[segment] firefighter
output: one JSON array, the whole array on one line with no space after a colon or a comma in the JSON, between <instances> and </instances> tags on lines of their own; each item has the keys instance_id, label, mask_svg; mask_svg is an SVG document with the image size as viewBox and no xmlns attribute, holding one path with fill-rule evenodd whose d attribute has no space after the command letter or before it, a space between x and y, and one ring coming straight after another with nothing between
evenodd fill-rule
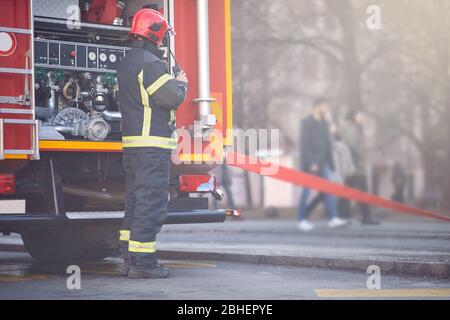
<instances>
[{"instance_id":1,"label":"firefighter","mask_svg":"<svg viewBox=\"0 0 450 320\"><path fill-rule=\"evenodd\" d=\"M145 8L138 11L133 18L130 34L132 40L131 49L120 63L117 74L120 93L120 107L122 118L123 165L125 173L126 194L125 201L125 216L119 236L119 249L124 260L122 274L131 278L165 278L169 276L169 270L163 266L159 265L156 256L156 236L160 230L165 219L167 212L171 150L176 149L177 141L174 134L175 126L175 110L186 99L188 79L182 70L176 78L171 76L162 59L164 52L160 47L165 36L176 34L165 18L156 10Z\"/></svg>"}]
</instances>

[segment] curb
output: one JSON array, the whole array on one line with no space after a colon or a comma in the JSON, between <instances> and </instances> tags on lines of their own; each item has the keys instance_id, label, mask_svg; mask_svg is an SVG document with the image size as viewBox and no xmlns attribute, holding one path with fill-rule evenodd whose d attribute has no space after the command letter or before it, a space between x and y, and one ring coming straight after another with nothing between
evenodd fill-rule
<instances>
[{"instance_id":1,"label":"curb","mask_svg":"<svg viewBox=\"0 0 450 320\"><path fill-rule=\"evenodd\" d=\"M9 252L27 252L23 244L5 243L0 243L0 251Z\"/></svg>"},{"instance_id":2,"label":"curb","mask_svg":"<svg viewBox=\"0 0 450 320\"><path fill-rule=\"evenodd\" d=\"M336 233L330 233L329 230L322 230L318 228L310 232L301 234L300 234L298 230L278 231L262 231L267 235L285 235L289 234L294 236L313 237L317 236L329 238L340 237L348 239L355 238L362 238L369 237L375 239L396 239L398 240L419 238L423 240L450 240L450 234L421 234L413 233L405 234L392 232L379 233L381 232L372 232L371 230L363 231L356 233L346 233L342 232ZM213 229L208 231L209 233L216 234L235 234L244 235L261 234L262 230L223 230ZM167 229L162 231L162 234L204 234L205 230L193 230L179 229L173 230Z\"/></svg>"},{"instance_id":3,"label":"curb","mask_svg":"<svg viewBox=\"0 0 450 320\"><path fill-rule=\"evenodd\" d=\"M373 265L379 266L382 274L390 274L450 279L450 264L444 263L431 263L388 261L383 261L363 259L351 259L331 258L269 255L254 255L234 253L224 253L216 252L194 251L158 250L158 257L163 259L188 260L209 260L266 265L299 267L318 268L328 268L352 271L366 272L368 266ZM22 244L6 243L0 243L0 251L9 252L27 252Z\"/></svg>"},{"instance_id":4,"label":"curb","mask_svg":"<svg viewBox=\"0 0 450 320\"><path fill-rule=\"evenodd\" d=\"M329 268L353 271L366 272L368 266L373 265L379 266L382 274L390 274L414 276L440 278L446 279L450 278L450 264L442 263L430 263L387 261L330 258L305 257L262 255L253 255L234 253L204 252L200 251L182 251L160 250L157 255L162 259L199 260L211 260L233 262L256 264L282 266L310 267L311 268Z\"/></svg>"}]
</instances>

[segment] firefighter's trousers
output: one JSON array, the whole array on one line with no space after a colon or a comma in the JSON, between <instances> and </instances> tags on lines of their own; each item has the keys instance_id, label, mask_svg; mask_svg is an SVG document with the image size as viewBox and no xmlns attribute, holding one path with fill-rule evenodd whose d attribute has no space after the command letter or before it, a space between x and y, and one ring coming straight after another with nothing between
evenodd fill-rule
<instances>
[{"instance_id":1,"label":"firefighter's trousers","mask_svg":"<svg viewBox=\"0 0 450 320\"><path fill-rule=\"evenodd\" d=\"M160 151L136 153L124 153L123 158L123 165L125 173L126 192L125 205L125 215L120 233L119 247L123 258L129 260L130 264L135 266L152 267L157 264L156 253L156 236L160 230L167 214L168 194L169 185L170 151Z\"/></svg>"}]
</instances>

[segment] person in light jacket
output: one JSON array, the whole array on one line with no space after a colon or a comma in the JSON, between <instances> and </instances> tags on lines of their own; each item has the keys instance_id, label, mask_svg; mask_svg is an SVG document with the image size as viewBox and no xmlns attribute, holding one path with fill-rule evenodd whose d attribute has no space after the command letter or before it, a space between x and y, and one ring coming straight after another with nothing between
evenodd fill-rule
<instances>
[{"instance_id":1,"label":"person in light jacket","mask_svg":"<svg viewBox=\"0 0 450 320\"><path fill-rule=\"evenodd\" d=\"M347 115L347 122L343 129L343 140L346 142L350 149L355 166L355 173L350 175L345 179L345 184L349 187L361 190L368 193L367 165L366 144L364 128L364 115L361 111L355 110L357 111L350 111ZM367 225L375 225L380 223L371 217L370 207L366 204L360 203L359 207L362 217L362 224ZM347 202L347 204L341 202L340 207L344 206L350 207L349 200L341 200Z\"/></svg>"}]
</instances>

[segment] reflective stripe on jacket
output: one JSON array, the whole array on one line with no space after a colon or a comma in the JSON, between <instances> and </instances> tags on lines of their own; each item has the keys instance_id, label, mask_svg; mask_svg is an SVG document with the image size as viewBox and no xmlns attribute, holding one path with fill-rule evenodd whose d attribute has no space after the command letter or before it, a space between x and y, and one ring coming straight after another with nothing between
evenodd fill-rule
<instances>
[{"instance_id":1,"label":"reflective stripe on jacket","mask_svg":"<svg viewBox=\"0 0 450 320\"><path fill-rule=\"evenodd\" d=\"M149 42L137 41L132 44L132 48L121 62L117 73L119 89L120 110L122 114L122 139L125 152L134 152L145 151L149 148L176 149L177 141L173 134L175 126L175 111L186 98L187 88L186 83L177 80L169 74L167 68L162 60L163 52Z\"/></svg>"}]
</instances>

